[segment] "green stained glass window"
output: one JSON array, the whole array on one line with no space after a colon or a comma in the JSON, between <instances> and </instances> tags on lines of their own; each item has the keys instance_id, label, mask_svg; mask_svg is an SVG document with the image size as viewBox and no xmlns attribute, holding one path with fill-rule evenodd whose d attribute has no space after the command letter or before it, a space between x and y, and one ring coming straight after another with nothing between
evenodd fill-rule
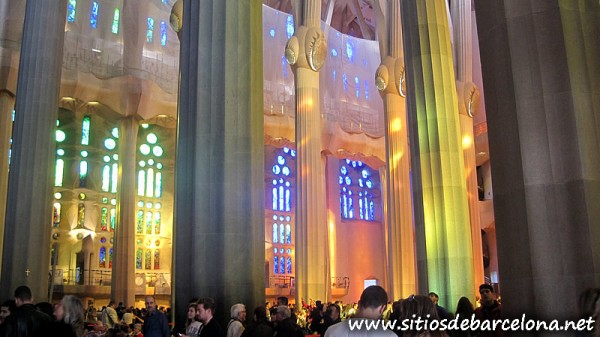
<instances>
[{"instance_id":1,"label":"green stained glass window","mask_svg":"<svg viewBox=\"0 0 600 337\"><path fill-rule=\"evenodd\" d=\"M113 18L112 29L112 33L114 34L118 34L119 32L120 14L120 10L117 8L115 8Z\"/></svg>"},{"instance_id":2,"label":"green stained glass window","mask_svg":"<svg viewBox=\"0 0 600 337\"><path fill-rule=\"evenodd\" d=\"M154 269L160 269L160 252L157 248L154 253Z\"/></svg>"},{"instance_id":3,"label":"green stained glass window","mask_svg":"<svg viewBox=\"0 0 600 337\"><path fill-rule=\"evenodd\" d=\"M140 196L144 196L145 194L145 186L146 188L145 181L145 172L144 170L140 170L138 173L138 187L137 185L138 195Z\"/></svg>"},{"instance_id":4,"label":"green stained glass window","mask_svg":"<svg viewBox=\"0 0 600 337\"><path fill-rule=\"evenodd\" d=\"M83 203L79 203L78 208L78 216L77 225L80 226L84 226L85 222L85 206Z\"/></svg>"},{"instance_id":5,"label":"green stained glass window","mask_svg":"<svg viewBox=\"0 0 600 337\"><path fill-rule=\"evenodd\" d=\"M117 163L113 163L112 168L111 190L111 193L117 193L118 175L118 165Z\"/></svg>"},{"instance_id":6,"label":"green stained glass window","mask_svg":"<svg viewBox=\"0 0 600 337\"><path fill-rule=\"evenodd\" d=\"M116 223L116 208L115 210L114 208L110 210L110 230L112 233L115 229Z\"/></svg>"},{"instance_id":7,"label":"green stained glass window","mask_svg":"<svg viewBox=\"0 0 600 337\"><path fill-rule=\"evenodd\" d=\"M82 127L82 131L81 144L84 145L89 145L90 133L90 129L91 119L88 115L83 118Z\"/></svg>"},{"instance_id":8,"label":"green stained glass window","mask_svg":"<svg viewBox=\"0 0 600 337\"><path fill-rule=\"evenodd\" d=\"M86 185L87 175L88 169L88 165L87 161L83 160L81 162L80 160L79 171L79 187L85 187Z\"/></svg>"},{"instance_id":9,"label":"green stained glass window","mask_svg":"<svg viewBox=\"0 0 600 337\"><path fill-rule=\"evenodd\" d=\"M158 235L160 234L161 220L161 213L159 212L155 212L154 215L154 234Z\"/></svg>"},{"instance_id":10,"label":"green stained glass window","mask_svg":"<svg viewBox=\"0 0 600 337\"><path fill-rule=\"evenodd\" d=\"M64 165L64 160L62 159L57 159L56 163L55 180L55 186L63 186Z\"/></svg>"},{"instance_id":11,"label":"green stained glass window","mask_svg":"<svg viewBox=\"0 0 600 337\"><path fill-rule=\"evenodd\" d=\"M109 191L110 181L110 167L109 165L105 165L103 166L102 175L102 191L107 192Z\"/></svg>"},{"instance_id":12,"label":"green stained glass window","mask_svg":"<svg viewBox=\"0 0 600 337\"><path fill-rule=\"evenodd\" d=\"M146 212L146 234L152 234L152 222L153 216L152 212Z\"/></svg>"},{"instance_id":13,"label":"green stained glass window","mask_svg":"<svg viewBox=\"0 0 600 337\"><path fill-rule=\"evenodd\" d=\"M144 216L144 211L142 210L138 210L137 214L137 218L136 233L139 234L143 234Z\"/></svg>"},{"instance_id":14,"label":"green stained glass window","mask_svg":"<svg viewBox=\"0 0 600 337\"><path fill-rule=\"evenodd\" d=\"M108 209L105 207L104 206L101 210L101 230L103 231L107 231L108 229Z\"/></svg>"},{"instance_id":15,"label":"green stained glass window","mask_svg":"<svg viewBox=\"0 0 600 337\"><path fill-rule=\"evenodd\" d=\"M160 198L162 195L162 174L161 172L157 172L156 174L155 187L155 193L154 193L156 198Z\"/></svg>"},{"instance_id":16,"label":"green stained glass window","mask_svg":"<svg viewBox=\"0 0 600 337\"><path fill-rule=\"evenodd\" d=\"M152 254L151 250L147 249L145 253L145 269L152 269Z\"/></svg>"},{"instance_id":17,"label":"green stained glass window","mask_svg":"<svg viewBox=\"0 0 600 337\"><path fill-rule=\"evenodd\" d=\"M137 249L136 252L136 269L142 269L143 252L142 249Z\"/></svg>"},{"instance_id":18,"label":"green stained glass window","mask_svg":"<svg viewBox=\"0 0 600 337\"><path fill-rule=\"evenodd\" d=\"M151 197L153 197L154 193L154 170L151 168L149 168L146 175L147 179L146 184L146 196Z\"/></svg>"}]
</instances>

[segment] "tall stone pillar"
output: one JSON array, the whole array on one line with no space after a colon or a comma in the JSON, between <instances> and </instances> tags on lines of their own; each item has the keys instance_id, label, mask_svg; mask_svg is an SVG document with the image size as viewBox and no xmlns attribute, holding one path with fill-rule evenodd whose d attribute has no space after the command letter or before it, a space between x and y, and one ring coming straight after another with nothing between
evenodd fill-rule
<instances>
[{"instance_id":1,"label":"tall stone pillar","mask_svg":"<svg viewBox=\"0 0 600 337\"><path fill-rule=\"evenodd\" d=\"M540 319L576 319L578 295L588 287L597 287L600 277L600 208L597 201L600 191L600 126L597 119L600 114L600 46L597 42L600 34L600 7L597 1L545 1L540 7L507 1L496 0L476 5L484 85L486 89L486 107L494 189L494 206L503 312L507 315L516 315L525 312ZM523 301L524 295L536 301Z\"/></svg>"},{"instance_id":2,"label":"tall stone pillar","mask_svg":"<svg viewBox=\"0 0 600 337\"><path fill-rule=\"evenodd\" d=\"M452 1L451 6L451 13L454 31L454 52L456 67L456 80L459 118L462 138L462 144L465 166L466 182L470 219L473 255L474 288L470 298L474 300L474 295L478 293L478 285L484 282L483 252L481 236L481 227L477 179L477 168L474 137L473 118L479 105L479 90L473 82L472 60L473 56L472 43L472 9L470 1Z\"/></svg>"},{"instance_id":3,"label":"tall stone pillar","mask_svg":"<svg viewBox=\"0 0 600 337\"><path fill-rule=\"evenodd\" d=\"M379 44L386 44L381 48L382 54L382 62L375 75L378 88L384 103L384 113L386 117L386 161L388 174L386 175L387 193L386 203L387 209L386 221L387 261L389 296L394 299L404 298L416 293L416 266L412 201L410 181L410 152L408 144L408 127L406 110L404 56L402 50L402 36L400 6L398 1L388 2L388 27L380 27L387 30L387 35Z\"/></svg>"},{"instance_id":4,"label":"tall stone pillar","mask_svg":"<svg viewBox=\"0 0 600 337\"><path fill-rule=\"evenodd\" d=\"M58 105L67 1L51 2L40 0L30 0L26 2L25 21L22 39L20 66L17 83L16 113L12 136L13 140L8 186L4 235L4 242L10 242L10 245L4 245L0 293L0 298L12 298L14 289L21 285L28 285L32 290L36 301L47 301L49 292L50 234L52 221L53 179L55 151L55 133Z\"/></svg>"},{"instance_id":5,"label":"tall stone pillar","mask_svg":"<svg viewBox=\"0 0 600 337\"><path fill-rule=\"evenodd\" d=\"M213 297L217 304L216 318L226 325L230 306L236 303L244 303L248 309L264 304L265 293L264 200L264 135L262 55L262 10L260 1L184 1L185 14L181 37L181 73L175 180L175 214L173 255L175 312L186 312L189 300L194 297ZM177 324L183 326L185 318L179 314Z\"/></svg>"},{"instance_id":6,"label":"tall stone pillar","mask_svg":"<svg viewBox=\"0 0 600 337\"><path fill-rule=\"evenodd\" d=\"M319 84L319 71L325 61L327 53L326 38L320 26L321 0L302 0L295 19L296 30L294 35L287 43L285 53L287 61L291 65L295 75L296 103L295 137L297 152L296 229L296 304L310 299L327 301L330 295L330 272L328 251L327 211L325 193L324 167L321 157L321 126Z\"/></svg>"},{"instance_id":7,"label":"tall stone pillar","mask_svg":"<svg viewBox=\"0 0 600 337\"><path fill-rule=\"evenodd\" d=\"M7 90L0 90L0 233L4 232L7 196L9 165L8 154L10 147L10 140L12 132L12 113L14 106L15 96ZM3 235L0 235L0 261L2 261L2 254L4 239Z\"/></svg>"},{"instance_id":8,"label":"tall stone pillar","mask_svg":"<svg viewBox=\"0 0 600 337\"><path fill-rule=\"evenodd\" d=\"M120 121L119 136L119 192L117 200L118 204L118 222L115 230L114 255L112 274L111 299L123 303L128 307L135 304L135 243L136 209L136 163L137 138L139 127L138 119L134 116L127 116Z\"/></svg>"},{"instance_id":9,"label":"tall stone pillar","mask_svg":"<svg viewBox=\"0 0 600 337\"><path fill-rule=\"evenodd\" d=\"M406 1L402 3L402 15L407 71L408 102L415 198L415 223L419 253L425 250L425 255L418 255L419 291L424 294L431 290L440 294L442 305L453 308L460 297L473 292L473 260L464 164L452 55L449 37L449 31L444 0L427 1Z\"/></svg>"}]
</instances>

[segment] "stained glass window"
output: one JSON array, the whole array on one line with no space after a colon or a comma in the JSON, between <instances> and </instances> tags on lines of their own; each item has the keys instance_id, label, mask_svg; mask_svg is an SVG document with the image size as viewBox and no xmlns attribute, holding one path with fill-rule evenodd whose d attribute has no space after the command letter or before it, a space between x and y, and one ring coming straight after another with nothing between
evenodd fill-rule
<instances>
[{"instance_id":1,"label":"stained glass window","mask_svg":"<svg viewBox=\"0 0 600 337\"><path fill-rule=\"evenodd\" d=\"M294 33L294 25L293 16L289 14L286 20L286 32L288 39L292 37Z\"/></svg>"},{"instance_id":2,"label":"stained glass window","mask_svg":"<svg viewBox=\"0 0 600 337\"><path fill-rule=\"evenodd\" d=\"M358 220L375 221L376 217L375 211L376 205L380 198L380 193L377 187L379 180L379 174L360 161L354 161L346 159L340 161L340 172L339 176L341 216L346 219L355 219L356 216L354 206L356 203L358 206Z\"/></svg>"},{"instance_id":3,"label":"stained glass window","mask_svg":"<svg viewBox=\"0 0 600 337\"><path fill-rule=\"evenodd\" d=\"M57 159L56 163L55 180L55 186L61 186L63 185L64 167L64 160L62 159Z\"/></svg>"},{"instance_id":4,"label":"stained glass window","mask_svg":"<svg viewBox=\"0 0 600 337\"><path fill-rule=\"evenodd\" d=\"M109 191L110 181L110 167L109 165L105 165L103 166L102 175L102 186L101 184L102 191L107 192Z\"/></svg>"},{"instance_id":5,"label":"stained glass window","mask_svg":"<svg viewBox=\"0 0 600 337\"><path fill-rule=\"evenodd\" d=\"M278 274L279 273L278 260L279 262L278 256L274 256L274 263L273 267L274 266L273 270L275 274Z\"/></svg>"},{"instance_id":6,"label":"stained glass window","mask_svg":"<svg viewBox=\"0 0 600 337\"><path fill-rule=\"evenodd\" d=\"M153 41L153 35L154 23L154 19L152 18L148 18L147 21L147 42L150 43ZM149 269L148 267L147 269Z\"/></svg>"},{"instance_id":7,"label":"stained glass window","mask_svg":"<svg viewBox=\"0 0 600 337\"><path fill-rule=\"evenodd\" d=\"M70 22L75 22L76 15L76 11L77 1L75 0L69 0L68 7L67 21Z\"/></svg>"},{"instance_id":8,"label":"stained glass window","mask_svg":"<svg viewBox=\"0 0 600 337\"><path fill-rule=\"evenodd\" d=\"M280 256L279 259L279 270L280 274L285 274L285 261L283 256Z\"/></svg>"},{"instance_id":9,"label":"stained glass window","mask_svg":"<svg viewBox=\"0 0 600 337\"><path fill-rule=\"evenodd\" d=\"M105 247L101 247L99 253L99 267L102 268L106 268L106 249Z\"/></svg>"},{"instance_id":10,"label":"stained glass window","mask_svg":"<svg viewBox=\"0 0 600 337\"><path fill-rule=\"evenodd\" d=\"M152 254L151 250L147 249L145 253L145 269L152 269Z\"/></svg>"},{"instance_id":11,"label":"stained glass window","mask_svg":"<svg viewBox=\"0 0 600 337\"><path fill-rule=\"evenodd\" d=\"M159 249L156 249L154 252L154 268L155 270L160 269L160 253Z\"/></svg>"},{"instance_id":12,"label":"stained glass window","mask_svg":"<svg viewBox=\"0 0 600 337\"><path fill-rule=\"evenodd\" d=\"M80 226L84 226L85 222L85 207L83 203L79 203L78 208L78 216L77 225Z\"/></svg>"},{"instance_id":13,"label":"stained glass window","mask_svg":"<svg viewBox=\"0 0 600 337\"><path fill-rule=\"evenodd\" d=\"M162 46L166 46L167 42L167 25L165 21L161 21L161 44Z\"/></svg>"},{"instance_id":14,"label":"stained glass window","mask_svg":"<svg viewBox=\"0 0 600 337\"><path fill-rule=\"evenodd\" d=\"M154 195L154 170L151 168L150 167L147 171L147 176L146 174L147 179L146 184L146 196L151 197L155 196Z\"/></svg>"},{"instance_id":15,"label":"stained glass window","mask_svg":"<svg viewBox=\"0 0 600 337\"><path fill-rule=\"evenodd\" d=\"M97 27L98 18L99 6L97 1L93 1L92 3L90 19L90 26L94 29L98 28Z\"/></svg>"},{"instance_id":16,"label":"stained glass window","mask_svg":"<svg viewBox=\"0 0 600 337\"><path fill-rule=\"evenodd\" d=\"M114 232L116 225L116 209L114 208L113 207L110 211L110 231L113 232Z\"/></svg>"},{"instance_id":17,"label":"stained glass window","mask_svg":"<svg viewBox=\"0 0 600 337\"><path fill-rule=\"evenodd\" d=\"M85 187L86 185L88 168L88 164L87 161L83 160L80 161L79 170L79 187Z\"/></svg>"},{"instance_id":18,"label":"stained glass window","mask_svg":"<svg viewBox=\"0 0 600 337\"><path fill-rule=\"evenodd\" d=\"M136 233L139 234L143 234L144 216L144 211L142 210L138 210L137 215L137 220Z\"/></svg>"},{"instance_id":19,"label":"stained glass window","mask_svg":"<svg viewBox=\"0 0 600 337\"><path fill-rule=\"evenodd\" d=\"M287 259L287 264L286 262L287 268L287 273L290 274L292 273L292 260L290 256L288 256Z\"/></svg>"},{"instance_id":20,"label":"stained glass window","mask_svg":"<svg viewBox=\"0 0 600 337\"><path fill-rule=\"evenodd\" d=\"M57 202L53 204L53 227L58 228L60 223L61 215L61 204Z\"/></svg>"},{"instance_id":21,"label":"stained glass window","mask_svg":"<svg viewBox=\"0 0 600 337\"><path fill-rule=\"evenodd\" d=\"M117 193L118 175L118 165L117 163L113 163L112 168L112 174L111 189L111 193ZM113 159L116 160L118 159Z\"/></svg>"},{"instance_id":22,"label":"stained glass window","mask_svg":"<svg viewBox=\"0 0 600 337\"><path fill-rule=\"evenodd\" d=\"M113 248L110 248L109 251L109 268L111 268L112 270L113 256Z\"/></svg>"},{"instance_id":23,"label":"stained glass window","mask_svg":"<svg viewBox=\"0 0 600 337\"><path fill-rule=\"evenodd\" d=\"M143 252L142 249L137 249L136 252L136 269L142 269Z\"/></svg>"},{"instance_id":24,"label":"stained glass window","mask_svg":"<svg viewBox=\"0 0 600 337\"><path fill-rule=\"evenodd\" d=\"M155 196L156 198L160 198L162 195L162 174L161 172L157 172L156 174L155 185Z\"/></svg>"},{"instance_id":25,"label":"stained glass window","mask_svg":"<svg viewBox=\"0 0 600 337\"><path fill-rule=\"evenodd\" d=\"M152 212L146 212L146 234L152 234L152 220L153 216Z\"/></svg>"},{"instance_id":26,"label":"stained glass window","mask_svg":"<svg viewBox=\"0 0 600 337\"><path fill-rule=\"evenodd\" d=\"M143 170L139 170L141 171L138 171L138 181L137 187L139 197L140 196L144 196L145 194L145 171Z\"/></svg>"},{"instance_id":27,"label":"stained glass window","mask_svg":"<svg viewBox=\"0 0 600 337\"><path fill-rule=\"evenodd\" d=\"M117 8L115 8L113 18L112 29L112 33L114 34L118 34L119 32L120 14L120 10Z\"/></svg>"},{"instance_id":28,"label":"stained glass window","mask_svg":"<svg viewBox=\"0 0 600 337\"><path fill-rule=\"evenodd\" d=\"M106 207L102 207L104 208L101 208L101 230L104 231L108 231L108 210Z\"/></svg>"},{"instance_id":29,"label":"stained glass window","mask_svg":"<svg viewBox=\"0 0 600 337\"><path fill-rule=\"evenodd\" d=\"M155 235L159 235L160 234L161 218L161 213L159 212L155 212L154 215L154 223L155 221L154 233Z\"/></svg>"},{"instance_id":30,"label":"stained glass window","mask_svg":"<svg viewBox=\"0 0 600 337\"><path fill-rule=\"evenodd\" d=\"M272 231L273 235L273 243L278 243L278 226L276 222L275 224L274 222Z\"/></svg>"},{"instance_id":31,"label":"stained glass window","mask_svg":"<svg viewBox=\"0 0 600 337\"><path fill-rule=\"evenodd\" d=\"M91 119L88 115L83 118L82 127L82 131L81 144L84 145L89 145L90 129Z\"/></svg>"}]
</instances>

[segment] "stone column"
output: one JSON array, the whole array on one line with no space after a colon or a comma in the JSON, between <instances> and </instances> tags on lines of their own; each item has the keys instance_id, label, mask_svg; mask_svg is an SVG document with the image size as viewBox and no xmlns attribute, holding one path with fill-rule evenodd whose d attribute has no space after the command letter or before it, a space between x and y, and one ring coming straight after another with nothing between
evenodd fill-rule
<instances>
[{"instance_id":1,"label":"stone column","mask_svg":"<svg viewBox=\"0 0 600 337\"><path fill-rule=\"evenodd\" d=\"M132 115L121 119L119 133L119 169L120 173L118 184L118 220L115 230L114 250L112 274L111 299L123 303L128 307L135 304L135 239L136 217L136 166L137 137L139 128L138 119Z\"/></svg>"},{"instance_id":2,"label":"stone column","mask_svg":"<svg viewBox=\"0 0 600 337\"><path fill-rule=\"evenodd\" d=\"M474 137L473 118L479 105L479 91L472 80L472 60L473 56L472 43L472 12L471 1L452 1L451 6L451 13L454 31L454 52L456 67L456 80L459 118L462 137L462 144L465 166L466 182L470 219L473 255L474 286L473 293L469 297L474 300L474 294L478 294L478 286L484 282L483 252L481 238L481 230L477 178L477 168Z\"/></svg>"},{"instance_id":3,"label":"stone column","mask_svg":"<svg viewBox=\"0 0 600 337\"><path fill-rule=\"evenodd\" d=\"M444 0L427 1L406 1L402 3L402 15L407 71L408 103L411 139L411 151L414 179L416 232L419 252L425 250L425 255L418 255L419 281L419 290L422 294L433 290L441 295L441 306L454 307L460 297L473 292L473 259L464 163L458 114L452 55L449 37L449 30Z\"/></svg>"},{"instance_id":4,"label":"stone column","mask_svg":"<svg viewBox=\"0 0 600 337\"><path fill-rule=\"evenodd\" d=\"M264 268L265 261L264 230L264 157L262 47L262 10L260 1L185 1L181 46L181 73L175 180L175 200L173 260L175 312L186 312L189 300L194 297L212 296L217 304L216 318L225 326L229 317L229 307L236 303L244 303L248 309L264 304L265 293ZM185 317L178 315L177 324L183 325Z\"/></svg>"},{"instance_id":5,"label":"stone column","mask_svg":"<svg viewBox=\"0 0 600 337\"><path fill-rule=\"evenodd\" d=\"M386 162L388 175L386 175L387 193L386 203L387 211L386 217L388 286L389 297L395 299L404 298L416 293L416 268L412 201L410 181L410 152L408 144L408 127L406 111L404 57L402 50L402 36L400 6L398 1L389 2L387 11L389 26L380 28L387 29L387 35L382 43L386 46L381 48L382 54L382 63L375 74L376 82L384 103L384 113L386 117ZM388 51L387 55L382 53Z\"/></svg>"},{"instance_id":6,"label":"stone column","mask_svg":"<svg viewBox=\"0 0 600 337\"><path fill-rule=\"evenodd\" d=\"M13 131L12 156L9 173L4 236L4 242L12 242L4 246L1 279L0 298L12 298L14 289L21 285L28 285L32 290L36 302L48 300L50 255L50 237L52 217L53 181L55 150L55 133L58 105L67 1L51 2L40 0L29 0L26 4L24 29L22 38L20 66L17 83L16 113Z\"/></svg>"},{"instance_id":7,"label":"stone column","mask_svg":"<svg viewBox=\"0 0 600 337\"><path fill-rule=\"evenodd\" d=\"M597 42L600 34L600 7L596 1L546 1L535 7L509 1L496 0L476 5L484 85L486 89L486 107L494 189L494 204L503 313L513 316L525 312L539 319L574 319L577 312L577 300L580 293L588 287L597 287L600 277L600 210L597 199L600 194L600 135L599 114L600 46ZM523 301L524 296L537 299L533 301Z\"/></svg>"},{"instance_id":8,"label":"stone column","mask_svg":"<svg viewBox=\"0 0 600 337\"><path fill-rule=\"evenodd\" d=\"M325 193L324 169L321 157L321 126L319 84L319 70L325 61L327 53L326 38L320 26L321 0L302 0L295 19L296 30L294 35L287 43L285 53L288 63L292 65L295 77L296 97L296 105L295 136L297 152L296 229L296 303L307 302L311 299L326 301L330 295L330 272L328 255L324 253L328 251L327 211Z\"/></svg>"},{"instance_id":9,"label":"stone column","mask_svg":"<svg viewBox=\"0 0 600 337\"><path fill-rule=\"evenodd\" d=\"M9 166L8 155L10 147L10 140L12 132L12 114L14 106L15 96L7 90L0 90L0 233L4 233L5 219L7 196L8 180ZM3 235L0 235L0 261L2 261L2 252L4 240Z\"/></svg>"}]
</instances>

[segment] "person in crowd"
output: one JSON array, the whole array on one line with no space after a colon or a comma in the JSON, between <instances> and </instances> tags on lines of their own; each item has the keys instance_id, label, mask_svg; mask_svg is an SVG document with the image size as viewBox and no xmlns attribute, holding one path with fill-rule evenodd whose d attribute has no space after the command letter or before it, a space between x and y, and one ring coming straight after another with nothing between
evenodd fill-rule
<instances>
[{"instance_id":1,"label":"person in crowd","mask_svg":"<svg viewBox=\"0 0 600 337\"><path fill-rule=\"evenodd\" d=\"M188 305L187 320L185 326L185 336L181 337L198 337L203 324L197 319L197 313L196 309L197 305L196 302L193 302Z\"/></svg>"},{"instance_id":2,"label":"person in crowd","mask_svg":"<svg viewBox=\"0 0 600 337\"><path fill-rule=\"evenodd\" d=\"M230 310L231 318L228 324L227 331L227 337L240 337L244 330L244 323L246 319L246 308L244 304L239 303L233 305Z\"/></svg>"},{"instance_id":3,"label":"person in crowd","mask_svg":"<svg viewBox=\"0 0 600 337\"><path fill-rule=\"evenodd\" d=\"M242 337L273 337L274 331L272 327L269 323L267 319L267 312L265 307L259 306L254 311L253 321L247 327L242 334Z\"/></svg>"},{"instance_id":4,"label":"person in crowd","mask_svg":"<svg viewBox=\"0 0 600 337\"><path fill-rule=\"evenodd\" d=\"M386 337L397 337L391 330L371 330L367 332L365 329L356 329L352 331L349 324L353 320L371 321L381 319L382 314L386 307L388 301L388 297L386 291L382 287L374 285L364 289L358 303L358 308L355 317L331 326L326 330L325 337L365 336Z\"/></svg>"},{"instance_id":5,"label":"person in crowd","mask_svg":"<svg viewBox=\"0 0 600 337\"><path fill-rule=\"evenodd\" d=\"M395 320L396 324L400 324L399 321L401 313L402 301L403 300L399 300L392 303L392 312L390 313L389 320L394 322ZM395 329L394 332L397 336L402 336L402 331L398 329Z\"/></svg>"},{"instance_id":6,"label":"person in crowd","mask_svg":"<svg viewBox=\"0 0 600 337\"><path fill-rule=\"evenodd\" d=\"M459 324L458 325L460 328L460 323L464 320L469 321L474 313L474 309L473 305L467 297L461 297L458 302L455 314L458 319ZM452 337L469 337L475 333L471 331L458 329L449 332Z\"/></svg>"},{"instance_id":7,"label":"person in crowd","mask_svg":"<svg viewBox=\"0 0 600 337\"><path fill-rule=\"evenodd\" d=\"M104 337L106 333L106 327L102 322L101 320L97 320L94 325L93 330L89 331L86 335L86 337Z\"/></svg>"},{"instance_id":8,"label":"person in crowd","mask_svg":"<svg viewBox=\"0 0 600 337\"><path fill-rule=\"evenodd\" d=\"M278 306L284 305L289 307L289 301L287 297L283 296L279 296L277 299L277 304L274 308L272 317L274 317ZM290 317L292 321L297 323L297 317L295 313L295 312L290 309L291 315Z\"/></svg>"},{"instance_id":9,"label":"person in crowd","mask_svg":"<svg viewBox=\"0 0 600 337\"><path fill-rule=\"evenodd\" d=\"M493 320L501 318L501 307L500 303L496 300L496 295L492 286L484 283L479 286L479 292L481 297L480 302L481 306L474 310L475 318L482 321L487 320ZM503 333L499 325L495 331L480 331L479 334L480 337L502 337Z\"/></svg>"},{"instance_id":10,"label":"person in crowd","mask_svg":"<svg viewBox=\"0 0 600 337\"><path fill-rule=\"evenodd\" d=\"M333 325L341 322L341 319L340 314L341 310L339 306L337 304L331 303L333 304L329 304L327 312L327 318L325 321L326 324L324 326L323 333L320 335L324 335L329 327Z\"/></svg>"},{"instance_id":11,"label":"person in crowd","mask_svg":"<svg viewBox=\"0 0 600 337\"><path fill-rule=\"evenodd\" d=\"M45 329L44 336L63 336L65 337L70 336L82 337L84 334L84 312L83 305L80 299L73 295L65 295L61 301L54 308L54 314L56 321L49 325L49 329Z\"/></svg>"},{"instance_id":12,"label":"person in crowd","mask_svg":"<svg viewBox=\"0 0 600 337\"><path fill-rule=\"evenodd\" d=\"M408 319L413 321L417 318L430 321L435 320L439 320L437 310L434 304L428 296L418 295L412 295L401 302L400 314L399 321L401 322ZM448 337L448 335L445 331L435 330L426 330L424 324L419 328L415 325L411 330L403 331L402 337Z\"/></svg>"},{"instance_id":13,"label":"person in crowd","mask_svg":"<svg viewBox=\"0 0 600 337\"><path fill-rule=\"evenodd\" d=\"M157 309L157 305L154 296L146 296L145 303L147 311L146 318L145 316L142 333L146 337L170 337L171 335L170 330L167 319L163 313Z\"/></svg>"},{"instance_id":14,"label":"person in crowd","mask_svg":"<svg viewBox=\"0 0 600 337\"><path fill-rule=\"evenodd\" d=\"M311 331L316 332L320 335L323 333L324 329L324 324L323 305L321 301L318 300L315 302L315 306L312 311L311 310L309 321L310 319L310 325L309 327Z\"/></svg>"},{"instance_id":15,"label":"person in crowd","mask_svg":"<svg viewBox=\"0 0 600 337\"><path fill-rule=\"evenodd\" d=\"M8 316L5 321L0 327L0 336L5 337L25 337L34 336L41 326L45 325L52 320L50 316L37 310L33 304L34 298L30 288L26 286L20 286L15 289L14 293L16 310Z\"/></svg>"},{"instance_id":16,"label":"person in crowd","mask_svg":"<svg viewBox=\"0 0 600 337\"><path fill-rule=\"evenodd\" d=\"M591 317L595 321L593 330L586 333L581 332L576 336L595 337L600 337L600 288L590 288L581 293L578 300L578 307L580 315L580 318L587 320Z\"/></svg>"},{"instance_id":17,"label":"person in crowd","mask_svg":"<svg viewBox=\"0 0 600 337\"><path fill-rule=\"evenodd\" d=\"M429 292L428 296L432 302L433 302L435 307L438 314L439 319L444 319L449 320L453 319L453 315L446 309L443 307L439 305L439 298L438 294L434 292Z\"/></svg>"},{"instance_id":18,"label":"person in crowd","mask_svg":"<svg viewBox=\"0 0 600 337\"><path fill-rule=\"evenodd\" d=\"M221 337L224 335L222 327L220 325L214 317L216 305L213 299L208 297L199 299L197 306L197 316L199 321L203 323L204 326L201 330L200 337Z\"/></svg>"},{"instance_id":19,"label":"person in crowd","mask_svg":"<svg viewBox=\"0 0 600 337\"><path fill-rule=\"evenodd\" d=\"M107 328L108 329L113 328L119 321L118 316L116 310L116 305L115 301L111 300L108 306L103 309L101 317L102 322Z\"/></svg>"},{"instance_id":20,"label":"person in crowd","mask_svg":"<svg viewBox=\"0 0 600 337\"><path fill-rule=\"evenodd\" d=\"M142 333L142 324L138 323L135 323L134 326L134 328L131 336L134 337L144 337L144 335Z\"/></svg>"},{"instance_id":21,"label":"person in crowd","mask_svg":"<svg viewBox=\"0 0 600 337\"><path fill-rule=\"evenodd\" d=\"M275 331L274 336L281 337L299 337L303 336L302 330L291 318L291 314L290 310L288 306L278 306L275 317L276 324L275 325Z\"/></svg>"},{"instance_id":22,"label":"person in crowd","mask_svg":"<svg viewBox=\"0 0 600 337\"><path fill-rule=\"evenodd\" d=\"M14 300L7 300L0 305L0 324L2 324L8 316L16 310L16 305Z\"/></svg>"},{"instance_id":23,"label":"person in crowd","mask_svg":"<svg viewBox=\"0 0 600 337\"><path fill-rule=\"evenodd\" d=\"M135 317L133 313L133 309L131 306L130 308L126 308L124 313L123 314L121 322L128 325L128 326L132 326Z\"/></svg>"}]
</instances>

